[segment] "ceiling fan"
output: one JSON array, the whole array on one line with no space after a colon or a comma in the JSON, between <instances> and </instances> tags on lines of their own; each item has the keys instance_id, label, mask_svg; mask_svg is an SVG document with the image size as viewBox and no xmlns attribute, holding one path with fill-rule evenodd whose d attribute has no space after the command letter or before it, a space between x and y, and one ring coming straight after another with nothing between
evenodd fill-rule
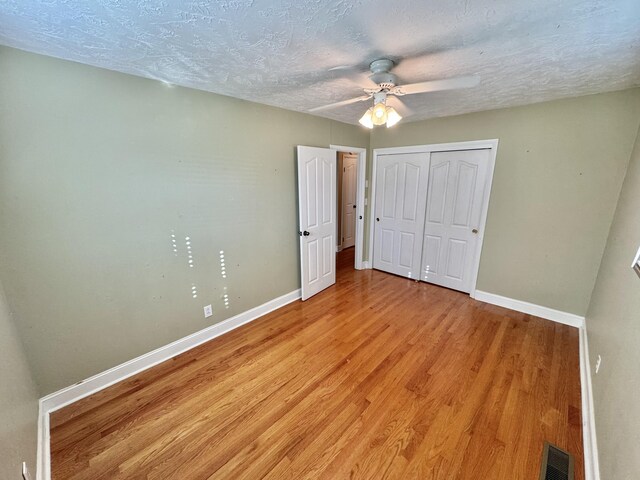
<instances>
[{"instance_id":1,"label":"ceiling fan","mask_svg":"<svg viewBox=\"0 0 640 480\"><path fill-rule=\"evenodd\" d=\"M308 110L314 112L341 107L373 98L373 106L367 110L359 121L365 127L372 128L376 125L385 125L390 128L404 118L391 106L387 105L388 101L394 104L406 114L409 110L398 97L415 94L474 87L479 83L480 79L476 76L465 76L439 80L435 80L398 86L397 76L390 71L396 63L389 59L383 58L373 61L369 66L371 73L369 77L377 86L372 88L363 88L365 95Z\"/></svg>"}]
</instances>

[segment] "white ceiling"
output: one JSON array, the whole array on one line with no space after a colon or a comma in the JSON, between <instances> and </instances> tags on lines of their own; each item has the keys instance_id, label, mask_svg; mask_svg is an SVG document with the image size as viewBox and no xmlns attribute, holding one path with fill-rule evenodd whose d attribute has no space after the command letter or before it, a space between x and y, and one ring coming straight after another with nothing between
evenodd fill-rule
<instances>
[{"instance_id":1,"label":"white ceiling","mask_svg":"<svg viewBox=\"0 0 640 480\"><path fill-rule=\"evenodd\" d=\"M359 86L367 86L367 75L344 69L329 71L334 66L356 65L364 72L370 61L385 56L401 60L394 72L405 83L472 74L481 76L481 85L469 90L423 94L403 98L415 113L410 120L463 113L625 88L640 84L640 0L388 0L384 1L292 0L5 0L0 3L0 44L114 70L299 111L360 95ZM365 109L363 103L320 113L320 115L354 124Z\"/></svg>"}]
</instances>

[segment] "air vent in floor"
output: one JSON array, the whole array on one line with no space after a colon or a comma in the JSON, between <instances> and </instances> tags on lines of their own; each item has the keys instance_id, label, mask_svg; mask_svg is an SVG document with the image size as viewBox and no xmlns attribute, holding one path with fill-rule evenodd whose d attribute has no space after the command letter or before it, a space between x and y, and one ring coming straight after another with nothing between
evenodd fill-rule
<instances>
[{"instance_id":1,"label":"air vent in floor","mask_svg":"<svg viewBox=\"0 0 640 480\"><path fill-rule=\"evenodd\" d=\"M540 480L573 480L574 476L574 460L572 455L565 451L545 441L543 452L542 464L540 476Z\"/></svg>"}]
</instances>

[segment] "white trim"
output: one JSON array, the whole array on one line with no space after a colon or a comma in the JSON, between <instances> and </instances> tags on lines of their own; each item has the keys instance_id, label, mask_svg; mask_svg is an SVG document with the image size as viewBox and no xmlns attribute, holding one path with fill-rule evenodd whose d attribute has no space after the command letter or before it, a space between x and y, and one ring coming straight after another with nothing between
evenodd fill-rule
<instances>
[{"instance_id":1,"label":"white trim","mask_svg":"<svg viewBox=\"0 0 640 480\"><path fill-rule=\"evenodd\" d=\"M563 324L578 328L584 327L584 317L527 302L506 297L478 290L475 290L473 298L480 301L507 308L513 310L525 313Z\"/></svg>"},{"instance_id":2,"label":"white trim","mask_svg":"<svg viewBox=\"0 0 640 480\"><path fill-rule=\"evenodd\" d=\"M50 474L49 414L72 403L88 396L189 350L252 321L301 298L301 289L293 291L185 337L105 371L73 385L48 395L39 400L37 480L49 480Z\"/></svg>"},{"instance_id":3,"label":"white trim","mask_svg":"<svg viewBox=\"0 0 640 480\"><path fill-rule=\"evenodd\" d=\"M498 139L490 139L486 140L466 141L448 143L418 145L395 147L387 147L374 149L374 153L377 152L380 154L396 154L419 153L425 153L449 151L462 150L472 150L492 148L497 148L498 144Z\"/></svg>"},{"instance_id":4,"label":"white trim","mask_svg":"<svg viewBox=\"0 0 640 480\"><path fill-rule=\"evenodd\" d=\"M372 169L371 180L369 184L369 196L370 200L369 205L369 244L368 258L366 261L369 269L373 268L374 243L375 215L376 187L377 163L377 157L380 149L374 149L372 157Z\"/></svg>"},{"instance_id":5,"label":"white trim","mask_svg":"<svg viewBox=\"0 0 640 480\"><path fill-rule=\"evenodd\" d=\"M363 261L362 264L362 269L370 269L372 268L369 262L370 261Z\"/></svg>"},{"instance_id":6,"label":"white trim","mask_svg":"<svg viewBox=\"0 0 640 480\"><path fill-rule=\"evenodd\" d=\"M93 376L76 384L43 397L41 402L46 411L50 413L78 400L94 393L165 361L221 335L252 321L300 298L300 290L298 289L220 322L145 354Z\"/></svg>"},{"instance_id":7,"label":"white trim","mask_svg":"<svg viewBox=\"0 0 640 480\"><path fill-rule=\"evenodd\" d=\"M43 410L42 400L39 400L39 404L37 442L36 476L36 480L49 480L51 476L50 471L50 437L49 414Z\"/></svg>"},{"instance_id":8,"label":"white trim","mask_svg":"<svg viewBox=\"0 0 640 480\"><path fill-rule=\"evenodd\" d=\"M480 220L478 239L474 256L474 265L471 284L470 295L473 299L476 292L476 287L484 236L486 229L486 222L494 172L499 140L494 138L488 140L468 141L462 142L383 148L373 149L371 192L371 207L369 211L369 250L368 261L369 265L373 265L375 198L377 159L378 155L417 153L427 153L462 150L470 150L489 149L489 167L486 181Z\"/></svg>"},{"instance_id":9,"label":"white trim","mask_svg":"<svg viewBox=\"0 0 640 480\"><path fill-rule=\"evenodd\" d=\"M581 388L582 410L582 426L585 474L585 480L600 480L597 440L596 436L591 374L586 325L580 329L580 368Z\"/></svg>"},{"instance_id":10,"label":"white trim","mask_svg":"<svg viewBox=\"0 0 640 480\"><path fill-rule=\"evenodd\" d=\"M358 153L357 170L356 201L356 227L355 250L355 262L354 267L359 270L364 269L363 262L364 243L365 193L366 167L366 160L367 150L363 148L330 144L330 148L338 152L353 153Z\"/></svg>"},{"instance_id":11,"label":"white trim","mask_svg":"<svg viewBox=\"0 0 640 480\"><path fill-rule=\"evenodd\" d=\"M595 425L594 408L587 332L584 317L521 301L477 290L474 299L536 316L578 328L579 332L580 375L581 391L581 408L585 480L600 480L598 453Z\"/></svg>"}]
</instances>

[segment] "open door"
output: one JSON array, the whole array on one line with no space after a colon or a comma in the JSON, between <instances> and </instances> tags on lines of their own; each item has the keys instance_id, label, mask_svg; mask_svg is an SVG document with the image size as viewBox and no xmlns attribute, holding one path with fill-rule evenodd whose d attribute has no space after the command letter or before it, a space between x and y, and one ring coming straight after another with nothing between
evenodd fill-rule
<instances>
[{"instance_id":1,"label":"open door","mask_svg":"<svg viewBox=\"0 0 640 480\"><path fill-rule=\"evenodd\" d=\"M301 263L301 279L302 301L307 299L335 283L336 279L336 196L336 178L337 162L335 150L302 146L297 146L298 173L299 225Z\"/></svg>"}]
</instances>

